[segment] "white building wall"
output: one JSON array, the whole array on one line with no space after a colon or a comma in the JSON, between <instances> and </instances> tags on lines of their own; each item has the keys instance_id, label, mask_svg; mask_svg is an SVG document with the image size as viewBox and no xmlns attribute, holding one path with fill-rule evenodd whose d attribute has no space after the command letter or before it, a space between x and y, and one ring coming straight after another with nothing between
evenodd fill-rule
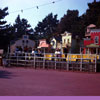
<instances>
[{"instance_id":1,"label":"white building wall","mask_svg":"<svg viewBox=\"0 0 100 100\"><path fill-rule=\"evenodd\" d=\"M14 53L15 52L17 45L19 47L20 45L23 50L25 49L23 48L27 46L29 49L29 47L34 48L35 46L35 42L29 39L28 35L23 35L22 39L16 41L15 44L11 45L10 48L11 53ZM26 36L26 38L23 37ZM24 42L23 43L23 41L24 41Z\"/></svg>"}]
</instances>

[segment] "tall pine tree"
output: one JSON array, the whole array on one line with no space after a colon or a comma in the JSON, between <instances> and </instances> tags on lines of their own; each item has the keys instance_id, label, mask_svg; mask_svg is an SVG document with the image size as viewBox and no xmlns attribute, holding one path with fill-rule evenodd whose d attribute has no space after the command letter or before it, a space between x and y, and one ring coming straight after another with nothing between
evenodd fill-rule
<instances>
[{"instance_id":1,"label":"tall pine tree","mask_svg":"<svg viewBox=\"0 0 100 100\"><path fill-rule=\"evenodd\" d=\"M37 26L36 26L34 30L34 34L38 37L38 39L44 38L49 40L57 30L56 29L59 21L57 19L57 15L53 15L51 12L50 14L47 14L49 15L45 17L42 21L43 22L39 22Z\"/></svg>"},{"instance_id":2,"label":"tall pine tree","mask_svg":"<svg viewBox=\"0 0 100 100\"><path fill-rule=\"evenodd\" d=\"M33 28L32 30L30 23L29 25L27 20L23 18L22 20L20 17L20 15L18 15L15 21L14 28L14 39L17 39L22 37L22 35L26 34L31 35L33 32Z\"/></svg>"},{"instance_id":3,"label":"tall pine tree","mask_svg":"<svg viewBox=\"0 0 100 100\"><path fill-rule=\"evenodd\" d=\"M8 14L7 9L8 11L8 7L3 8L5 9L0 9L0 48L5 49L3 50L7 50L7 49L9 42L9 38L10 36L9 37L10 29L10 25L5 24L7 23L4 19Z\"/></svg>"}]
</instances>

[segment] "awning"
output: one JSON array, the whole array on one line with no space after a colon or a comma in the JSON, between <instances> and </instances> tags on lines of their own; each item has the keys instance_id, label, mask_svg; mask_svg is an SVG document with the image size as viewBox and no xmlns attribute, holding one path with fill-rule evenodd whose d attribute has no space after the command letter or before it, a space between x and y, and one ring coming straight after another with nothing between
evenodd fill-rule
<instances>
[{"instance_id":1,"label":"awning","mask_svg":"<svg viewBox=\"0 0 100 100\"><path fill-rule=\"evenodd\" d=\"M91 44L86 46L88 48L100 48L100 46L95 44Z\"/></svg>"}]
</instances>

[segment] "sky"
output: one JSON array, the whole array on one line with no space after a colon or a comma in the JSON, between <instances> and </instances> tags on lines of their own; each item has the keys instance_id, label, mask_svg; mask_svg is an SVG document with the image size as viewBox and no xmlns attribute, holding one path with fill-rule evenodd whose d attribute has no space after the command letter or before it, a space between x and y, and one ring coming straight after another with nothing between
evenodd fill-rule
<instances>
[{"instance_id":1,"label":"sky","mask_svg":"<svg viewBox=\"0 0 100 100\"><path fill-rule=\"evenodd\" d=\"M31 24L32 28L33 28L37 25L40 20L41 22L43 18L44 19L48 14L52 12L54 16L56 13L58 16L59 21L64 15L68 9L73 10L79 10L79 15L83 15L81 14L85 13L86 9L88 9L88 7L87 3L90 3L94 1L95 0L0 0L0 8L3 9L4 7L8 7L8 10L9 14L10 15L6 16L5 20L9 23L7 24L12 24L12 26L14 22L15 24L15 20L18 15L19 14L21 18L23 18L27 19L29 24ZM33 7L33 9L25 10L23 9L30 8ZM13 12L18 11L19 9L20 11L15 13L10 13ZM48 4L46 5L44 6L40 6L39 5L43 5L44 4ZM40 7L39 8L38 10L36 7L36 6L38 6ZM54 3L54 5L52 2L54 1L58 1ZM47 3L51 3L53 4L49 4ZM21 11L22 9L23 11L22 13Z\"/></svg>"}]
</instances>

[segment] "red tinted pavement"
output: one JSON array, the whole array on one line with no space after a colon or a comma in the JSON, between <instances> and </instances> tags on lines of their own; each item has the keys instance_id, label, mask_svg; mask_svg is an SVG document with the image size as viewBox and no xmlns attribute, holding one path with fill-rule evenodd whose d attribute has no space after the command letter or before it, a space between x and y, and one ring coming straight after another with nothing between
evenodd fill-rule
<instances>
[{"instance_id":1,"label":"red tinted pavement","mask_svg":"<svg viewBox=\"0 0 100 100\"><path fill-rule=\"evenodd\" d=\"M3 96L100 96L100 74L90 73L71 72L56 71L52 70L42 70L38 69L38 70L33 69L15 68L1 68L0 66L0 95Z\"/></svg>"}]
</instances>

